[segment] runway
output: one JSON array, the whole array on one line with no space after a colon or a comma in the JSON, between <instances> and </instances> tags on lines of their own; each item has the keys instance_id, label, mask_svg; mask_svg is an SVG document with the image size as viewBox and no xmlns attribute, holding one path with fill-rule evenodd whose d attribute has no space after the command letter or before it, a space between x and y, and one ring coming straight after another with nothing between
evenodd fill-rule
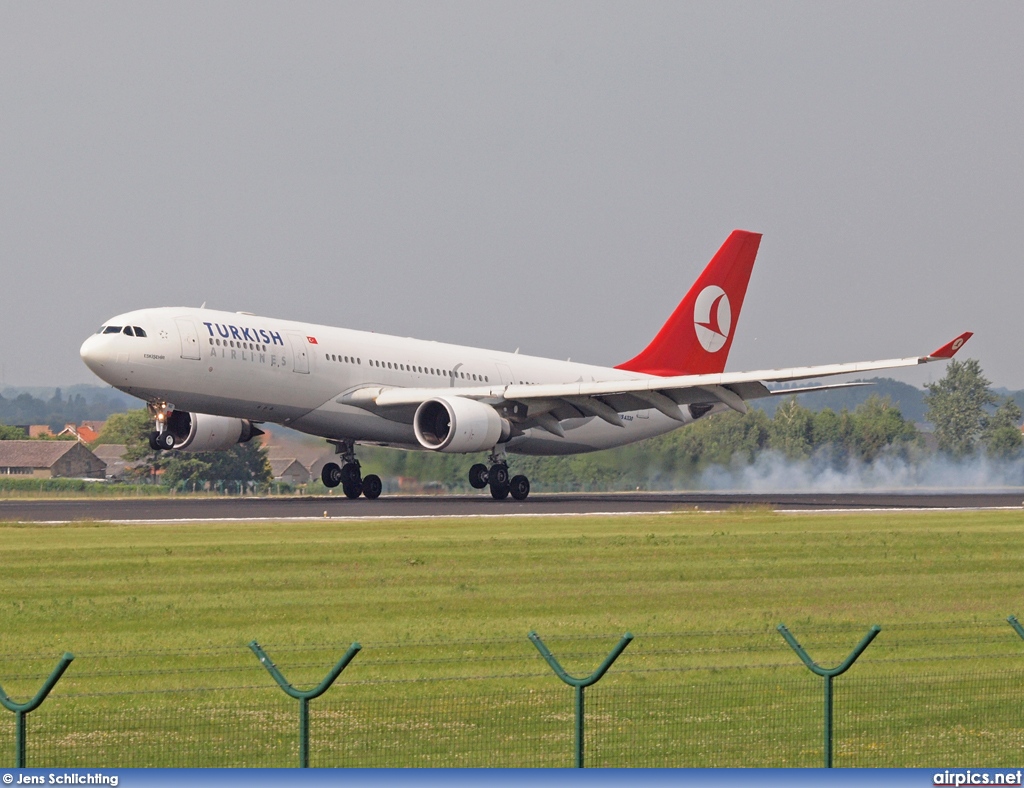
<instances>
[{"instance_id":1,"label":"runway","mask_svg":"<svg viewBox=\"0 0 1024 788\"><path fill-rule=\"evenodd\" d=\"M148 521L259 520L286 520L329 517L358 519L521 515L544 516L675 512L685 510L722 510L740 506L764 506L783 511L895 509L899 510L1013 508L1024 508L1024 491L1002 492L845 493L833 494L793 493L644 493L535 494L525 501L495 501L485 494L437 496L389 495L373 501L332 496L315 497L136 498L65 500L0 500L0 522Z\"/></svg>"}]
</instances>

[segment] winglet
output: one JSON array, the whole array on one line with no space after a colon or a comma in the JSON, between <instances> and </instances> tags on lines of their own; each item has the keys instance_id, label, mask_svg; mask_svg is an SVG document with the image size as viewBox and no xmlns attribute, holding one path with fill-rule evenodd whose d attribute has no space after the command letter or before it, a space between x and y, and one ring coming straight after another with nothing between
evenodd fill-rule
<instances>
[{"instance_id":1,"label":"winglet","mask_svg":"<svg viewBox=\"0 0 1024 788\"><path fill-rule=\"evenodd\" d=\"M945 359L952 358L956 353L972 336L973 332L965 332L950 342L929 354L928 359Z\"/></svg>"}]
</instances>

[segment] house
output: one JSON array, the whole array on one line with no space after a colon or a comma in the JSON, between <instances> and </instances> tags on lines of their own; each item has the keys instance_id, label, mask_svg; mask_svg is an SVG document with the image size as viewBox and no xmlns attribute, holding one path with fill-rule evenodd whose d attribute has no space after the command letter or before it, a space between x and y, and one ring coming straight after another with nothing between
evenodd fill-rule
<instances>
[{"instance_id":1,"label":"house","mask_svg":"<svg viewBox=\"0 0 1024 788\"><path fill-rule=\"evenodd\" d=\"M56 437L61 437L67 435L71 435L81 442L86 443L91 443L99 437L99 431L93 428L90 423L84 422L80 425L76 425L72 423L66 424L63 430ZM98 422L92 422L93 425Z\"/></svg>"},{"instance_id":2,"label":"house","mask_svg":"<svg viewBox=\"0 0 1024 788\"><path fill-rule=\"evenodd\" d=\"M125 473L144 463L140 461L126 461L123 456L127 450L125 444L101 444L92 449L93 453L100 459L106 463L106 478L112 480L119 480L125 477Z\"/></svg>"},{"instance_id":3,"label":"house","mask_svg":"<svg viewBox=\"0 0 1024 788\"><path fill-rule=\"evenodd\" d=\"M295 458L273 458L268 460L271 467L272 476L275 481L284 482L293 485L307 484L310 480L310 471Z\"/></svg>"},{"instance_id":4,"label":"house","mask_svg":"<svg viewBox=\"0 0 1024 788\"><path fill-rule=\"evenodd\" d=\"M323 453L316 457L310 465L310 474L311 480L318 480L322 478L322 473L324 465L331 462L339 462L338 456L333 453Z\"/></svg>"},{"instance_id":5,"label":"house","mask_svg":"<svg viewBox=\"0 0 1024 788\"><path fill-rule=\"evenodd\" d=\"M106 463L81 443L68 441L0 440L0 476L13 476L37 478L88 478L105 479Z\"/></svg>"}]
</instances>

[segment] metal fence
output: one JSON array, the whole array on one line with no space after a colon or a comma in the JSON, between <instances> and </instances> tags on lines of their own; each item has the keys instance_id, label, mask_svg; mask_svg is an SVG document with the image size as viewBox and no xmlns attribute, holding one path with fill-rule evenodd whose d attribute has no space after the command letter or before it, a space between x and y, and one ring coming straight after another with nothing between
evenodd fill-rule
<instances>
[{"instance_id":1,"label":"metal fence","mask_svg":"<svg viewBox=\"0 0 1024 788\"><path fill-rule=\"evenodd\" d=\"M540 657L510 640L457 645L390 645L356 672L354 668L375 649L369 644L332 689L309 703L309 765L316 767L484 766L503 767L571 767L574 763L574 690L558 681ZM145 665L138 654L80 655L48 700L26 717L26 763L42 767L284 767L297 765L299 749L298 702L280 691L249 651L243 648L149 655ZM767 633L757 633L760 645L747 649L742 634L715 633L698 648L684 637L641 636L601 682L586 690L586 766L635 767L821 766L822 762L822 679L811 674L785 645L769 649ZM1012 767L1024 757L1024 663L1011 647L1003 652L921 654L940 639L934 629L906 638L870 660L874 645L853 669L835 682L835 765L840 767L931 766L937 763L981 763L991 767ZM308 685L316 683L331 664L311 658L315 652L282 646L273 652L287 675L290 663ZM561 648L572 664L592 671L616 641L610 638ZM0 766L15 765L13 714L0 718ZM40 685L47 674L39 657L30 671L14 676L20 687ZM853 628L835 634L829 655L845 656ZM990 626L980 636L994 642L998 634ZM0 657L0 669L9 670L13 657ZM1024 643L1008 644L1024 653Z\"/></svg>"}]
</instances>

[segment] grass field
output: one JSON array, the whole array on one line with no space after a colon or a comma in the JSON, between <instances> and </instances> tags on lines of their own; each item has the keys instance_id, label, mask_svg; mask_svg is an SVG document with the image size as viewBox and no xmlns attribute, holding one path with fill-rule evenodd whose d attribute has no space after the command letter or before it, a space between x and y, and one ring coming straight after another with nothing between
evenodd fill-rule
<instances>
[{"instance_id":1,"label":"grass field","mask_svg":"<svg viewBox=\"0 0 1024 788\"><path fill-rule=\"evenodd\" d=\"M768 764L819 764L819 687L773 629L784 621L819 663L837 664L874 622L884 631L839 686L863 688L849 702L847 762L868 765L909 762L965 747L997 763L1024 754L1024 716L1016 712L1024 685L1024 644L1003 620L1010 613L1024 614L1024 511L878 514L788 515L752 510L651 516L144 525L0 525L0 684L15 698L31 696L65 649L79 656L38 718L59 733L37 753L40 758L118 758L148 725L170 751L145 763L222 764L203 741L252 740L251 731L231 732L243 718L273 730L274 746L233 746L247 764L289 765L294 745L292 708L245 646L256 637L294 684L316 683L355 639L365 648L321 702L320 750L327 763L394 764L559 764L568 754L570 698L524 636L535 628L571 672L588 674L628 629L637 637L594 693L593 747L612 765L638 765L630 747L646 747L643 765L733 764L750 755L752 724ZM413 758L390 714L411 719L436 712L454 718ZM870 723L871 707L930 688L932 695ZM189 697L201 697L209 730L195 742L188 736ZM82 729L108 718L108 751ZM682 712L695 694L718 707L705 714ZM450 737L485 735L456 753ZM522 708L537 706L535 722L523 723ZM0 763L6 763L7 731L0 731ZM965 694L963 709L940 705ZM790 710L766 717L776 701ZM524 741L547 743L522 750Z\"/></svg>"}]
</instances>

